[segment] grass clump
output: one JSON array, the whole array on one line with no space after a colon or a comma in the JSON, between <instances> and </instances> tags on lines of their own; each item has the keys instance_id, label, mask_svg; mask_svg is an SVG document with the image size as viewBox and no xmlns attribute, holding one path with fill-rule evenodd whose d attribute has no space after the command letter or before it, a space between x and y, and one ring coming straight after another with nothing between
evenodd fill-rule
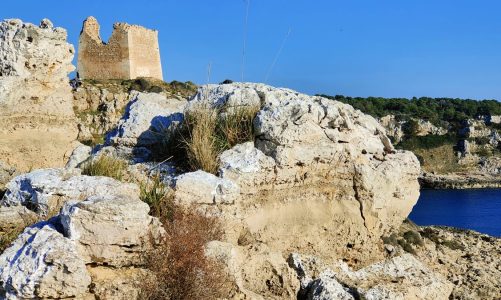
<instances>
[{"instance_id":1,"label":"grass clump","mask_svg":"<svg viewBox=\"0 0 501 300\"><path fill-rule=\"evenodd\" d=\"M181 146L185 150L188 169L193 170L201 169L207 172L215 174L217 171L219 163L218 158L221 153L240 143L254 140L253 120L260 108L242 107L239 108L233 108L225 112L219 109L203 108L187 113L183 127L182 141Z\"/></svg>"},{"instance_id":2,"label":"grass clump","mask_svg":"<svg viewBox=\"0 0 501 300\"><path fill-rule=\"evenodd\" d=\"M127 162L121 159L111 156L101 155L96 158L93 158L87 162L84 163L82 169L82 174L92 176L104 176L113 178L121 181L124 179L127 169Z\"/></svg>"},{"instance_id":3,"label":"grass clump","mask_svg":"<svg viewBox=\"0 0 501 300\"><path fill-rule=\"evenodd\" d=\"M173 195L167 187L163 186L158 176L154 176L150 182L141 185L141 199L150 205L152 215L158 217L166 231L166 234L157 247L146 254L147 267L153 275L145 278L141 283L141 299L215 299L227 296L231 288L223 265L205 256L205 246L207 242L221 239L223 232L221 224L217 218L200 213L193 207L185 207L175 204Z\"/></svg>"},{"instance_id":4,"label":"grass clump","mask_svg":"<svg viewBox=\"0 0 501 300\"><path fill-rule=\"evenodd\" d=\"M140 191L140 198L143 202L147 203L150 207L150 214L159 218L164 221L171 221L173 216L174 207L173 196L173 191L165 186L161 180L160 176L157 174L153 176L147 181L139 183Z\"/></svg>"}]
</instances>

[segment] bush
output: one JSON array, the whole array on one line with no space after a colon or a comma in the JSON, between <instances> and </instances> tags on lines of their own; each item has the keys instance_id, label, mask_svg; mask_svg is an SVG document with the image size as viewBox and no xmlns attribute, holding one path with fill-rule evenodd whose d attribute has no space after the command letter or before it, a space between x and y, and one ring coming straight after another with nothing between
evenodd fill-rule
<instances>
[{"instance_id":1,"label":"bush","mask_svg":"<svg viewBox=\"0 0 501 300\"><path fill-rule=\"evenodd\" d=\"M121 159L110 156L100 155L99 157L93 158L89 161L83 164L82 171L82 175L97 176L104 176L113 178L122 181L126 173L127 167L127 162Z\"/></svg>"},{"instance_id":2,"label":"bush","mask_svg":"<svg viewBox=\"0 0 501 300\"><path fill-rule=\"evenodd\" d=\"M146 259L148 268L154 276L146 278L141 283L141 299L217 299L228 295L231 288L223 266L205 256L204 249L205 244L210 241L221 239L223 231L217 218L208 216L197 212L194 207L184 208L174 205L171 197L167 197L165 201L171 201L169 205L172 209L169 214L159 216L167 233L160 246L148 254Z\"/></svg>"}]
</instances>

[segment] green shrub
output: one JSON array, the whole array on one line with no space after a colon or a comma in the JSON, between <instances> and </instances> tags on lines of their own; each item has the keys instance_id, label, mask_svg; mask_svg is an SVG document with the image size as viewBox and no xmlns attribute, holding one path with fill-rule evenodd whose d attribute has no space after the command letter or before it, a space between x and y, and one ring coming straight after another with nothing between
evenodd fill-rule
<instances>
[{"instance_id":1,"label":"green shrub","mask_svg":"<svg viewBox=\"0 0 501 300\"><path fill-rule=\"evenodd\" d=\"M92 176L104 176L113 178L121 181L123 180L127 170L127 162L121 159L110 156L105 155L101 155L96 158L93 158L87 162L84 163L82 169L82 174Z\"/></svg>"},{"instance_id":2,"label":"green shrub","mask_svg":"<svg viewBox=\"0 0 501 300\"><path fill-rule=\"evenodd\" d=\"M405 239L407 243L414 245L422 246L424 243L420 235L417 231L409 230L410 231L406 231L403 235L404 240Z\"/></svg>"}]
</instances>

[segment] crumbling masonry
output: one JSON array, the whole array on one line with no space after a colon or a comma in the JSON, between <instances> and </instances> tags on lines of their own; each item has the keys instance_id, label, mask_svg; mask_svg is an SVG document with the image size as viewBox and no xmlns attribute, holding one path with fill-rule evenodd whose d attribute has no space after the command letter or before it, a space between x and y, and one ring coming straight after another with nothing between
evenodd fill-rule
<instances>
[{"instance_id":1,"label":"crumbling masonry","mask_svg":"<svg viewBox=\"0 0 501 300\"><path fill-rule=\"evenodd\" d=\"M147 29L143 27L124 23L115 23L113 31L108 43L104 43L101 38L99 32L100 28L97 20L93 17L89 17L84 21L79 41L77 69L79 79L94 79L98 80L109 79L133 79L139 77L151 77L163 80L158 40L158 31Z\"/></svg>"}]
</instances>

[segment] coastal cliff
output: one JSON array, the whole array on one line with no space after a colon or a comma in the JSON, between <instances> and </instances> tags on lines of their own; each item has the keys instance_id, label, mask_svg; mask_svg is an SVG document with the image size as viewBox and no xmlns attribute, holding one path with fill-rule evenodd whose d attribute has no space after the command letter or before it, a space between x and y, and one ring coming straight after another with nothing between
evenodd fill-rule
<instances>
[{"instance_id":1,"label":"coastal cliff","mask_svg":"<svg viewBox=\"0 0 501 300\"><path fill-rule=\"evenodd\" d=\"M154 82L154 87L143 81L74 81L73 92L63 98L72 104L76 119L72 128L84 144L74 146L65 166L55 165L16 174L5 171L9 178L0 201L0 297L6 299L302 299L499 299L501 282L500 239L472 232L439 227L419 227L406 220L419 196L420 161L413 152L395 148L385 129L375 118L339 101L258 83L234 83L210 84L194 88L189 84ZM49 86L47 92L56 92L60 86ZM16 21L18 28L33 27ZM45 60L53 60L50 50ZM441 132L427 125L432 132Z\"/></svg>"}]
</instances>

